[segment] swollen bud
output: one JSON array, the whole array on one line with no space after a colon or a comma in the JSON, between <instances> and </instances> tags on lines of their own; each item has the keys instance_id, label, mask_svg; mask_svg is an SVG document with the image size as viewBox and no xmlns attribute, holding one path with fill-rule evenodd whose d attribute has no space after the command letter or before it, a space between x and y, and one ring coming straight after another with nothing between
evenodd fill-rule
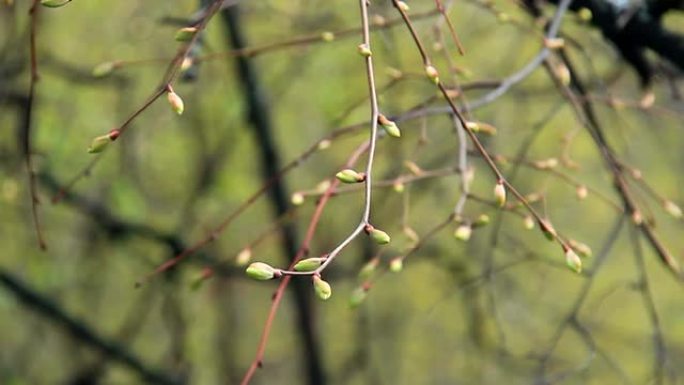
<instances>
[{"instance_id":1,"label":"swollen bud","mask_svg":"<svg viewBox=\"0 0 684 385\"><path fill-rule=\"evenodd\" d=\"M582 262L578 255L570 248L566 248L565 253L566 265L572 270L577 273L580 273L582 269Z\"/></svg>"},{"instance_id":2,"label":"swollen bud","mask_svg":"<svg viewBox=\"0 0 684 385\"><path fill-rule=\"evenodd\" d=\"M101 152L112 142L117 139L120 134L120 130L114 129L109 132L108 134L96 137L93 140L87 151L90 153L97 153Z\"/></svg>"},{"instance_id":3,"label":"swollen bud","mask_svg":"<svg viewBox=\"0 0 684 385\"><path fill-rule=\"evenodd\" d=\"M177 31L175 35L175 40L181 42L185 42L190 41L197 32L197 28L195 27L187 27L177 30Z\"/></svg>"},{"instance_id":4,"label":"swollen bud","mask_svg":"<svg viewBox=\"0 0 684 385\"><path fill-rule=\"evenodd\" d=\"M588 245L585 244L572 239L571 238L568 242L570 247L576 251L582 257L591 257L593 253L591 249Z\"/></svg>"},{"instance_id":5,"label":"swollen bud","mask_svg":"<svg viewBox=\"0 0 684 385\"><path fill-rule=\"evenodd\" d=\"M184 105L183 101L178 94L176 94L169 86L169 89L167 93L167 98L170 105L172 109L176 114L180 115L183 113L184 109Z\"/></svg>"},{"instance_id":6,"label":"swollen bud","mask_svg":"<svg viewBox=\"0 0 684 385\"><path fill-rule=\"evenodd\" d=\"M111 61L109 62L104 62L99 64L94 67L91 73L93 77L99 78L104 77L110 74L117 68L119 64L118 62Z\"/></svg>"},{"instance_id":7,"label":"swollen bud","mask_svg":"<svg viewBox=\"0 0 684 385\"><path fill-rule=\"evenodd\" d=\"M368 57L372 56L372 52L368 44L363 43L357 46L357 50L360 55L364 57Z\"/></svg>"},{"instance_id":8,"label":"swollen bud","mask_svg":"<svg viewBox=\"0 0 684 385\"><path fill-rule=\"evenodd\" d=\"M325 258L308 258L300 261L295 264L294 269L296 271L313 271L320 267L322 263L327 259Z\"/></svg>"},{"instance_id":9,"label":"swollen bud","mask_svg":"<svg viewBox=\"0 0 684 385\"><path fill-rule=\"evenodd\" d=\"M332 42L335 38L335 34L332 32L328 31L321 33L321 39L326 42Z\"/></svg>"},{"instance_id":10,"label":"swollen bud","mask_svg":"<svg viewBox=\"0 0 684 385\"><path fill-rule=\"evenodd\" d=\"M312 279L315 293L320 300L326 300L330 298L332 293L331 286L318 275L314 275Z\"/></svg>"},{"instance_id":11,"label":"swollen bud","mask_svg":"<svg viewBox=\"0 0 684 385\"><path fill-rule=\"evenodd\" d=\"M389 270L394 273L397 273L403 270L403 258L399 256L392 259L389 264Z\"/></svg>"},{"instance_id":12,"label":"swollen bud","mask_svg":"<svg viewBox=\"0 0 684 385\"><path fill-rule=\"evenodd\" d=\"M585 7L583 7L578 10L577 15L580 20L584 22L588 22L592 19L593 15L592 11Z\"/></svg>"},{"instance_id":13,"label":"swollen bud","mask_svg":"<svg viewBox=\"0 0 684 385\"><path fill-rule=\"evenodd\" d=\"M385 116L383 114L379 114L378 118L378 122L388 135L397 138L401 136L401 132L395 122L390 120Z\"/></svg>"},{"instance_id":14,"label":"swollen bud","mask_svg":"<svg viewBox=\"0 0 684 385\"><path fill-rule=\"evenodd\" d=\"M370 237L373 241L380 245L384 245L390 243L391 238L390 237L387 233L381 230L374 228L370 225L370 229L367 230Z\"/></svg>"},{"instance_id":15,"label":"swollen bud","mask_svg":"<svg viewBox=\"0 0 684 385\"><path fill-rule=\"evenodd\" d=\"M358 274L359 278L363 280L370 278L376 270L377 267L380 261L378 258L374 258L370 260L361 268L361 269Z\"/></svg>"},{"instance_id":16,"label":"swollen bud","mask_svg":"<svg viewBox=\"0 0 684 385\"><path fill-rule=\"evenodd\" d=\"M426 75L433 83L438 84L439 82L439 74L437 70L434 66L430 65L426 65L424 70Z\"/></svg>"},{"instance_id":17,"label":"swollen bud","mask_svg":"<svg viewBox=\"0 0 684 385\"><path fill-rule=\"evenodd\" d=\"M559 38L555 37L557 38L544 38L544 46L549 49L557 49L562 48L565 44L565 42L563 38Z\"/></svg>"},{"instance_id":18,"label":"swollen bud","mask_svg":"<svg viewBox=\"0 0 684 385\"><path fill-rule=\"evenodd\" d=\"M464 224L460 224L457 228L454 233L454 237L458 240L465 242L467 242L470 238L472 234L472 230L471 226Z\"/></svg>"},{"instance_id":19,"label":"swollen bud","mask_svg":"<svg viewBox=\"0 0 684 385\"><path fill-rule=\"evenodd\" d=\"M411 9L410 8L404 1L398 1L397 0L396 5L402 12L407 12Z\"/></svg>"},{"instance_id":20,"label":"swollen bud","mask_svg":"<svg viewBox=\"0 0 684 385\"><path fill-rule=\"evenodd\" d=\"M280 276L280 272L275 269L271 266L265 263L261 262L254 262L247 267L246 272L247 276L256 280L269 280Z\"/></svg>"},{"instance_id":21,"label":"swollen bud","mask_svg":"<svg viewBox=\"0 0 684 385\"><path fill-rule=\"evenodd\" d=\"M359 183L365 181L366 177L363 173L359 173L354 170L350 169L346 169L341 171L336 174L336 178L340 181L344 183L350 184Z\"/></svg>"},{"instance_id":22,"label":"swollen bud","mask_svg":"<svg viewBox=\"0 0 684 385\"><path fill-rule=\"evenodd\" d=\"M503 207L505 205L506 201L506 191L505 186L504 186L502 181L500 181L495 185L494 192L495 199L499 207Z\"/></svg>"},{"instance_id":23,"label":"swollen bud","mask_svg":"<svg viewBox=\"0 0 684 385\"><path fill-rule=\"evenodd\" d=\"M531 215L526 215L524 218L524 228L527 230L531 230L534 228L535 224L534 220Z\"/></svg>"},{"instance_id":24,"label":"swollen bud","mask_svg":"<svg viewBox=\"0 0 684 385\"><path fill-rule=\"evenodd\" d=\"M585 199L588 195L588 190L586 186L584 185L578 185L576 189L576 194L578 199L581 200Z\"/></svg>"},{"instance_id":25,"label":"swollen bud","mask_svg":"<svg viewBox=\"0 0 684 385\"><path fill-rule=\"evenodd\" d=\"M553 241L555 240L557 235L555 230L551 224L547 221L541 219L538 223L540 228L544 235L549 241Z\"/></svg>"},{"instance_id":26,"label":"swollen bud","mask_svg":"<svg viewBox=\"0 0 684 385\"><path fill-rule=\"evenodd\" d=\"M352 293L349 299L349 303L350 307L354 308L359 306L366 299L368 290L364 287L357 287Z\"/></svg>"},{"instance_id":27,"label":"swollen bud","mask_svg":"<svg viewBox=\"0 0 684 385\"><path fill-rule=\"evenodd\" d=\"M252 256L252 252L250 247L245 248L239 252L235 258L235 264L238 266L245 266L251 260Z\"/></svg>"},{"instance_id":28,"label":"swollen bud","mask_svg":"<svg viewBox=\"0 0 684 385\"><path fill-rule=\"evenodd\" d=\"M291 203L296 206L299 206L303 204L305 199L304 194L300 192L296 192L292 194L291 199Z\"/></svg>"},{"instance_id":29,"label":"swollen bud","mask_svg":"<svg viewBox=\"0 0 684 385\"><path fill-rule=\"evenodd\" d=\"M675 218L679 219L682 218L683 214L681 208L673 202L669 200L667 200L663 202L663 206L666 212Z\"/></svg>"},{"instance_id":30,"label":"swollen bud","mask_svg":"<svg viewBox=\"0 0 684 385\"><path fill-rule=\"evenodd\" d=\"M481 227L485 226L490 223L490 217L486 214L482 214L478 216L478 218L474 221L473 226L474 227Z\"/></svg>"}]
</instances>

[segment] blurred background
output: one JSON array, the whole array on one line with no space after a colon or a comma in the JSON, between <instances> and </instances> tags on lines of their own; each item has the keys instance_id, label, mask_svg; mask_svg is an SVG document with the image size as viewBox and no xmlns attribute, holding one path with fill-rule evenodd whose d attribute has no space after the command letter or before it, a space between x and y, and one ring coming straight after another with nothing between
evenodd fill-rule
<instances>
[{"instance_id":1,"label":"blurred background","mask_svg":"<svg viewBox=\"0 0 684 385\"><path fill-rule=\"evenodd\" d=\"M554 3L477 0L408 2L413 25L452 97L471 119L496 127L496 135L477 134L507 178L578 252L584 251L582 274L568 270L559 243L547 241L511 194L503 210L497 208L492 193L496 179L469 141L464 164L457 127L436 87L425 78L421 57L391 1L375 1L370 5L373 55L381 112L399 122L401 139L379 137L375 164L371 222L393 236L390 245L379 247L363 236L355 239L323 274L334 292L327 302L316 300L309 277L295 277L284 292L261 363L250 384L684 384L684 294L679 266L684 260L681 213L684 154L682 85L684 18L682 1L617 3L577 0L563 17L560 32L566 44L495 100L482 99L540 54L545 27L558 9ZM365 65L355 50L361 42L359 4L347 1L227 1L191 46L174 40L177 29L201 22L212 1L73 1L60 8L40 7L29 17L30 0L3 0L0 6L0 384L239 384L254 359L278 281L255 282L243 274L249 260L286 268L303 242L320 196L353 153L368 139L369 103ZM357 226L363 207L363 191L345 185L326 203L309 248L309 257L327 254ZM185 101L181 117L172 112L164 96L141 109L164 81L169 65L181 67L177 52L190 48L172 89ZM86 153L91 140L121 126L138 111L119 139L98 155ZM611 172L592 132L603 132L622 168ZM622 175L639 214L627 209L613 183L615 173ZM31 94L31 26L35 27L37 81ZM439 6L443 6L466 52L461 55ZM456 219L453 212L470 176L470 192ZM31 197L39 201L35 208L46 250L39 247ZM161 264L181 255L179 263L151 276ZM398 256L404 262L400 273L387 270ZM673 260L668 267L655 245L661 245ZM365 152L354 167L363 170Z\"/></svg>"}]
</instances>

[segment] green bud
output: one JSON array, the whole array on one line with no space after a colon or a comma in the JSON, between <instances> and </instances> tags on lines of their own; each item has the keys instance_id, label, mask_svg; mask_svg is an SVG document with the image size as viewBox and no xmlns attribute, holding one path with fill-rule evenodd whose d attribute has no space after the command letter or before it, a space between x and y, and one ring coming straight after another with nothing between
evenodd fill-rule
<instances>
[{"instance_id":1,"label":"green bud","mask_svg":"<svg viewBox=\"0 0 684 385\"><path fill-rule=\"evenodd\" d=\"M370 48L367 44L364 43L359 45L358 44L357 49L359 54L364 57L368 57L372 56L372 52Z\"/></svg>"},{"instance_id":2,"label":"green bud","mask_svg":"<svg viewBox=\"0 0 684 385\"><path fill-rule=\"evenodd\" d=\"M280 276L280 272L275 269L271 266L265 263L261 262L254 262L247 267L246 272L247 276L256 280L268 280L272 279L277 276Z\"/></svg>"},{"instance_id":3,"label":"green bud","mask_svg":"<svg viewBox=\"0 0 684 385\"><path fill-rule=\"evenodd\" d=\"M525 229L530 230L532 230L533 229L535 225L534 220L530 215L526 215L524 218L524 225Z\"/></svg>"},{"instance_id":4,"label":"green bud","mask_svg":"<svg viewBox=\"0 0 684 385\"><path fill-rule=\"evenodd\" d=\"M485 226L490 223L490 217L486 214L482 214L478 216L478 218L474 221L473 226L474 227L481 227Z\"/></svg>"},{"instance_id":5,"label":"green bud","mask_svg":"<svg viewBox=\"0 0 684 385\"><path fill-rule=\"evenodd\" d=\"M378 122L388 135L397 138L401 137L401 132L395 122L390 120L380 113L378 117Z\"/></svg>"},{"instance_id":6,"label":"green bud","mask_svg":"<svg viewBox=\"0 0 684 385\"><path fill-rule=\"evenodd\" d=\"M291 199L291 203L296 206L302 205L303 204L305 199L304 195L300 192L296 192L292 194Z\"/></svg>"},{"instance_id":7,"label":"green bud","mask_svg":"<svg viewBox=\"0 0 684 385\"><path fill-rule=\"evenodd\" d=\"M464 224L460 224L457 228L454 233L454 237L459 240L465 242L469 240L472 234L472 230L471 226Z\"/></svg>"},{"instance_id":8,"label":"green bud","mask_svg":"<svg viewBox=\"0 0 684 385\"><path fill-rule=\"evenodd\" d=\"M539 226L543 233L546 238L550 241L554 241L556 238L556 232L552 225L547 221L542 220L538 222Z\"/></svg>"},{"instance_id":9,"label":"green bud","mask_svg":"<svg viewBox=\"0 0 684 385\"><path fill-rule=\"evenodd\" d=\"M397 1L396 4L399 9L404 12L408 12L410 9L410 7L403 1Z\"/></svg>"},{"instance_id":10,"label":"green bud","mask_svg":"<svg viewBox=\"0 0 684 385\"><path fill-rule=\"evenodd\" d=\"M238 253L235 259L235 264L238 266L245 266L251 260L252 256L252 252L250 247L246 247Z\"/></svg>"},{"instance_id":11,"label":"green bud","mask_svg":"<svg viewBox=\"0 0 684 385\"><path fill-rule=\"evenodd\" d=\"M385 232L381 230L374 228L370 230L369 235L373 241L380 245L384 245L390 243L391 239L389 235Z\"/></svg>"},{"instance_id":12,"label":"green bud","mask_svg":"<svg viewBox=\"0 0 684 385\"><path fill-rule=\"evenodd\" d=\"M394 257L390 262L389 266L389 270L394 273L397 273L403 270L403 258L401 257Z\"/></svg>"},{"instance_id":13,"label":"green bud","mask_svg":"<svg viewBox=\"0 0 684 385\"><path fill-rule=\"evenodd\" d=\"M371 277L376 270L377 267L379 263L379 259L377 258L373 258L364 265L359 272L358 276L361 280L365 280Z\"/></svg>"},{"instance_id":14,"label":"green bud","mask_svg":"<svg viewBox=\"0 0 684 385\"><path fill-rule=\"evenodd\" d=\"M570 239L568 242L570 247L576 251L582 257L591 257L593 253L590 247L587 245L583 243Z\"/></svg>"},{"instance_id":15,"label":"green bud","mask_svg":"<svg viewBox=\"0 0 684 385\"><path fill-rule=\"evenodd\" d=\"M364 174L356 172L355 170L350 169L346 169L337 173L336 176L337 179L344 183L351 184L363 182L366 178Z\"/></svg>"},{"instance_id":16,"label":"green bud","mask_svg":"<svg viewBox=\"0 0 684 385\"><path fill-rule=\"evenodd\" d=\"M567 248L565 252L566 265L572 270L577 273L580 273L582 269L582 262L578 255L570 248Z\"/></svg>"},{"instance_id":17,"label":"green bud","mask_svg":"<svg viewBox=\"0 0 684 385\"><path fill-rule=\"evenodd\" d=\"M494 192L495 199L499 207L503 207L505 205L506 201L506 191L505 187L502 182L499 182L495 185Z\"/></svg>"},{"instance_id":18,"label":"green bud","mask_svg":"<svg viewBox=\"0 0 684 385\"><path fill-rule=\"evenodd\" d=\"M428 66L425 66L425 73L426 75L433 83L438 84L439 82L439 74L437 70L434 66L430 65L426 65Z\"/></svg>"},{"instance_id":19,"label":"green bud","mask_svg":"<svg viewBox=\"0 0 684 385\"><path fill-rule=\"evenodd\" d=\"M175 35L175 40L181 42L185 42L190 41L197 32L197 28L195 27L187 27L177 30L177 31Z\"/></svg>"},{"instance_id":20,"label":"green bud","mask_svg":"<svg viewBox=\"0 0 684 385\"><path fill-rule=\"evenodd\" d=\"M88 153L98 153L103 151L112 141L112 139L107 135L102 135L104 136L99 136L93 139L88 149L87 148Z\"/></svg>"},{"instance_id":21,"label":"green bud","mask_svg":"<svg viewBox=\"0 0 684 385\"><path fill-rule=\"evenodd\" d=\"M326 42L332 42L335 38L335 34L332 32L326 31L321 34L321 39Z\"/></svg>"},{"instance_id":22,"label":"green bud","mask_svg":"<svg viewBox=\"0 0 684 385\"><path fill-rule=\"evenodd\" d=\"M183 113L184 109L184 105L183 101L178 94L176 94L173 90L169 90L167 93L167 98L170 105L172 109L176 114L180 115Z\"/></svg>"},{"instance_id":23,"label":"green bud","mask_svg":"<svg viewBox=\"0 0 684 385\"><path fill-rule=\"evenodd\" d=\"M363 287L357 287L352 293L349 299L349 303L350 307L354 308L359 306L366 299L368 290Z\"/></svg>"},{"instance_id":24,"label":"green bud","mask_svg":"<svg viewBox=\"0 0 684 385\"><path fill-rule=\"evenodd\" d=\"M327 259L325 258L308 258L300 261L295 264L294 269L296 271L313 271L320 267L322 263Z\"/></svg>"},{"instance_id":25,"label":"green bud","mask_svg":"<svg viewBox=\"0 0 684 385\"><path fill-rule=\"evenodd\" d=\"M91 73L93 77L99 78L104 77L110 74L118 67L119 63L111 61L109 62L104 62L99 64L94 67Z\"/></svg>"},{"instance_id":26,"label":"green bud","mask_svg":"<svg viewBox=\"0 0 684 385\"><path fill-rule=\"evenodd\" d=\"M403 193L405 190L405 184L398 180L393 183L393 190L398 193Z\"/></svg>"},{"instance_id":27,"label":"green bud","mask_svg":"<svg viewBox=\"0 0 684 385\"><path fill-rule=\"evenodd\" d=\"M72 1L73 0L41 0L41 5L51 8L56 8L61 7Z\"/></svg>"},{"instance_id":28,"label":"green bud","mask_svg":"<svg viewBox=\"0 0 684 385\"><path fill-rule=\"evenodd\" d=\"M669 200L667 200L663 202L663 206L666 212L673 217L679 219L683 217L682 209L677 205L673 202Z\"/></svg>"},{"instance_id":29,"label":"green bud","mask_svg":"<svg viewBox=\"0 0 684 385\"><path fill-rule=\"evenodd\" d=\"M313 284L315 293L320 300L326 300L330 298L332 293L331 286L318 275L314 275L312 281L313 279Z\"/></svg>"}]
</instances>

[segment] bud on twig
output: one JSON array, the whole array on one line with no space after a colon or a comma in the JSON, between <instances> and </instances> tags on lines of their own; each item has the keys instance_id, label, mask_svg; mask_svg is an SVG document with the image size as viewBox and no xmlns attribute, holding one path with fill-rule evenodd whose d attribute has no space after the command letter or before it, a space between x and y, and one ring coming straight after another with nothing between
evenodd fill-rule
<instances>
[{"instance_id":1,"label":"bud on twig","mask_svg":"<svg viewBox=\"0 0 684 385\"><path fill-rule=\"evenodd\" d=\"M268 264L261 262L254 262L247 267L246 272L247 276L256 280L268 280L272 279L281 275L281 273Z\"/></svg>"},{"instance_id":2,"label":"bud on twig","mask_svg":"<svg viewBox=\"0 0 684 385\"><path fill-rule=\"evenodd\" d=\"M321 33L321 39L326 42L332 42L335 38L335 34L332 32L328 31Z\"/></svg>"},{"instance_id":3,"label":"bud on twig","mask_svg":"<svg viewBox=\"0 0 684 385\"><path fill-rule=\"evenodd\" d=\"M326 258L322 258L318 257L319 258L309 258L301 260L294 265L294 271L313 271L322 265Z\"/></svg>"},{"instance_id":4,"label":"bud on twig","mask_svg":"<svg viewBox=\"0 0 684 385\"><path fill-rule=\"evenodd\" d=\"M462 224L457 227L457 228L454 233L454 237L459 240L465 242L466 242L470 239L472 232L472 227L466 224Z\"/></svg>"},{"instance_id":5,"label":"bud on twig","mask_svg":"<svg viewBox=\"0 0 684 385\"><path fill-rule=\"evenodd\" d=\"M584 185L578 185L576 189L576 194L578 199L582 200L586 198L588 194L588 190L586 186Z\"/></svg>"},{"instance_id":6,"label":"bud on twig","mask_svg":"<svg viewBox=\"0 0 684 385\"><path fill-rule=\"evenodd\" d=\"M403 257L399 256L392 259L389 264L389 270L394 273L397 273L403 270Z\"/></svg>"},{"instance_id":7,"label":"bud on twig","mask_svg":"<svg viewBox=\"0 0 684 385\"><path fill-rule=\"evenodd\" d=\"M407 12L411 9L410 8L404 1L398 1L397 0L396 5L402 12Z\"/></svg>"},{"instance_id":8,"label":"bud on twig","mask_svg":"<svg viewBox=\"0 0 684 385\"><path fill-rule=\"evenodd\" d=\"M499 207L503 207L505 205L506 201L506 190L504 185L502 181L498 181L494 189L494 194L496 202L497 203Z\"/></svg>"},{"instance_id":9,"label":"bud on twig","mask_svg":"<svg viewBox=\"0 0 684 385\"><path fill-rule=\"evenodd\" d=\"M195 27L185 27L178 30L177 31L175 35L175 40L181 42L185 42L190 41L197 32L198 29Z\"/></svg>"},{"instance_id":10,"label":"bud on twig","mask_svg":"<svg viewBox=\"0 0 684 385\"><path fill-rule=\"evenodd\" d=\"M362 286L355 289L352 293L350 297L349 302L350 307L354 308L360 305L366 298L368 289Z\"/></svg>"},{"instance_id":11,"label":"bud on twig","mask_svg":"<svg viewBox=\"0 0 684 385\"><path fill-rule=\"evenodd\" d=\"M377 257L368 261L361 269L358 274L359 278L363 280L370 278L376 270L377 267L380 261Z\"/></svg>"},{"instance_id":12,"label":"bud on twig","mask_svg":"<svg viewBox=\"0 0 684 385\"><path fill-rule=\"evenodd\" d=\"M532 230L534 228L535 222L534 224L534 220L531 215L526 215L524 218L524 228L528 230Z\"/></svg>"},{"instance_id":13,"label":"bud on twig","mask_svg":"<svg viewBox=\"0 0 684 385\"><path fill-rule=\"evenodd\" d=\"M252 252L250 247L246 247L238 253L235 259L235 264L238 266L245 266L251 260L252 256Z\"/></svg>"},{"instance_id":14,"label":"bud on twig","mask_svg":"<svg viewBox=\"0 0 684 385\"><path fill-rule=\"evenodd\" d=\"M87 151L90 153L97 153L101 152L112 142L117 139L121 132L117 129L112 129L108 134L96 137L93 140Z\"/></svg>"},{"instance_id":15,"label":"bud on twig","mask_svg":"<svg viewBox=\"0 0 684 385\"><path fill-rule=\"evenodd\" d=\"M438 84L439 82L439 74L437 70L434 66L430 65L426 65L424 70L426 75L434 84Z\"/></svg>"},{"instance_id":16,"label":"bud on twig","mask_svg":"<svg viewBox=\"0 0 684 385\"><path fill-rule=\"evenodd\" d=\"M485 226L490 223L490 217L486 214L480 214L473 224L473 227L481 227Z\"/></svg>"},{"instance_id":17,"label":"bud on twig","mask_svg":"<svg viewBox=\"0 0 684 385\"><path fill-rule=\"evenodd\" d=\"M291 199L291 203L296 206L302 205L303 204L305 199L303 194L300 192L296 192L292 194Z\"/></svg>"},{"instance_id":18,"label":"bud on twig","mask_svg":"<svg viewBox=\"0 0 684 385\"><path fill-rule=\"evenodd\" d=\"M572 270L577 273L580 273L582 269L582 262L578 255L569 247L565 247L565 253L566 265Z\"/></svg>"},{"instance_id":19,"label":"bud on twig","mask_svg":"<svg viewBox=\"0 0 684 385\"><path fill-rule=\"evenodd\" d=\"M171 87L168 87L167 96L168 101L173 111L179 115L183 113L184 109L184 105L183 101L178 94L175 93Z\"/></svg>"},{"instance_id":20,"label":"bud on twig","mask_svg":"<svg viewBox=\"0 0 684 385\"><path fill-rule=\"evenodd\" d=\"M544 235L549 241L553 241L555 240L557 235L555 230L553 227L548 221L544 220L540 220L538 223L540 228Z\"/></svg>"},{"instance_id":21,"label":"bud on twig","mask_svg":"<svg viewBox=\"0 0 684 385\"><path fill-rule=\"evenodd\" d=\"M683 217L682 209L677 205L673 202L669 200L665 200L663 203L664 208L667 213L675 218L679 219Z\"/></svg>"},{"instance_id":22,"label":"bud on twig","mask_svg":"<svg viewBox=\"0 0 684 385\"><path fill-rule=\"evenodd\" d=\"M119 62L109 61L111 62L104 62L99 64L94 67L91 73L93 77L99 78L104 77L110 74L120 65Z\"/></svg>"},{"instance_id":23,"label":"bud on twig","mask_svg":"<svg viewBox=\"0 0 684 385\"><path fill-rule=\"evenodd\" d=\"M312 279L315 293L320 300L326 300L330 298L332 293L331 286L318 275L314 275Z\"/></svg>"},{"instance_id":24,"label":"bud on twig","mask_svg":"<svg viewBox=\"0 0 684 385\"><path fill-rule=\"evenodd\" d=\"M362 43L357 46L357 50L360 55L364 57L368 57L372 56L372 52L368 44Z\"/></svg>"},{"instance_id":25,"label":"bud on twig","mask_svg":"<svg viewBox=\"0 0 684 385\"><path fill-rule=\"evenodd\" d=\"M337 173L336 176L337 179L344 183L351 184L358 183L362 182L366 180L365 174L356 172L355 170L350 169L346 169Z\"/></svg>"},{"instance_id":26,"label":"bud on twig","mask_svg":"<svg viewBox=\"0 0 684 385\"><path fill-rule=\"evenodd\" d=\"M372 226L368 225L367 230L366 230L373 241L380 245L384 245L390 243L391 239L389 235L385 232L381 230L372 227Z\"/></svg>"},{"instance_id":27,"label":"bud on twig","mask_svg":"<svg viewBox=\"0 0 684 385\"><path fill-rule=\"evenodd\" d=\"M378 122L388 135L397 138L401 136L401 132L395 122L388 119L382 114L378 114Z\"/></svg>"}]
</instances>

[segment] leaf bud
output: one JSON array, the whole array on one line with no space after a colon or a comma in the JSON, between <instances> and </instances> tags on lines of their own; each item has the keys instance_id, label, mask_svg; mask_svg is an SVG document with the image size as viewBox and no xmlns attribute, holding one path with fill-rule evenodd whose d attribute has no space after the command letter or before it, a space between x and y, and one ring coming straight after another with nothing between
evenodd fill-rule
<instances>
[{"instance_id":1,"label":"leaf bud","mask_svg":"<svg viewBox=\"0 0 684 385\"><path fill-rule=\"evenodd\" d=\"M360 55L364 57L368 57L372 56L372 52L368 44L362 43L357 46L357 50Z\"/></svg>"},{"instance_id":2,"label":"leaf bud","mask_svg":"<svg viewBox=\"0 0 684 385\"><path fill-rule=\"evenodd\" d=\"M499 207L503 207L505 205L506 201L506 190L504 185L502 181L498 181L494 189L494 194L496 202L497 203Z\"/></svg>"},{"instance_id":3,"label":"leaf bud","mask_svg":"<svg viewBox=\"0 0 684 385\"><path fill-rule=\"evenodd\" d=\"M239 252L235 258L235 264L238 266L244 266L248 264L252 257L252 251L250 247L245 247L244 249Z\"/></svg>"},{"instance_id":4,"label":"leaf bud","mask_svg":"<svg viewBox=\"0 0 684 385\"><path fill-rule=\"evenodd\" d=\"M190 41L197 32L199 30L195 27L183 27L185 28L181 28L176 32L175 36L175 40L181 42L185 42Z\"/></svg>"},{"instance_id":5,"label":"leaf bud","mask_svg":"<svg viewBox=\"0 0 684 385\"><path fill-rule=\"evenodd\" d=\"M253 279L258 280L268 280L272 279L281 275L281 273L268 264L261 262L254 262L247 267L246 272L247 276Z\"/></svg>"},{"instance_id":6,"label":"leaf bud","mask_svg":"<svg viewBox=\"0 0 684 385\"><path fill-rule=\"evenodd\" d=\"M294 271L313 271L322 265L326 258L317 257L319 258L309 258L298 261L294 266Z\"/></svg>"},{"instance_id":7,"label":"leaf bud","mask_svg":"<svg viewBox=\"0 0 684 385\"><path fill-rule=\"evenodd\" d=\"M183 113L184 109L184 105L183 101L178 94L176 94L170 87L167 93L167 98L170 105L172 109L176 114L180 115Z\"/></svg>"},{"instance_id":8,"label":"leaf bud","mask_svg":"<svg viewBox=\"0 0 684 385\"><path fill-rule=\"evenodd\" d=\"M318 275L314 275L312 279L315 293L318 298L322 300L326 300L330 298L332 294L331 286Z\"/></svg>"},{"instance_id":9,"label":"leaf bud","mask_svg":"<svg viewBox=\"0 0 684 385\"><path fill-rule=\"evenodd\" d=\"M426 75L433 83L438 84L439 82L439 74L437 70L434 66L430 65L426 65L424 70Z\"/></svg>"},{"instance_id":10,"label":"leaf bud","mask_svg":"<svg viewBox=\"0 0 684 385\"><path fill-rule=\"evenodd\" d=\"M454 237L458 240L465 242L467 242L470 238L472 234L472 227L466 224L462 224L457 227L457 228L454 233Z\"/></svg>"},{"instance_id":11,"label":"leaf bud","mask_svg":"<svg viewBox=\"0 0 684 385\"><path fill-rule=\"evenodd\" d=\"M378 122L388 135L397 138L401 137L401 132L396 123L390 120L382 114L378 114Z\"/></svg>"},{"instance_id":12,"label":"leaf bud","mask_svg":"<svg viewBox=\"0 0 684 385\"><path fill-rule=\"evenodd\" d=\"M565 247L565 255L566 265L572 270L577 273L580 273L582 269L582 262L578 255L569 247Z\"/></svg>"},{"instance_id":13,"label":"leaf bud","mask_svg":"<svg viewBox=\"0 0 684 385\"><path fill-rule=\"evenodd\" d=\"M371 227L368 231L368 233L371 239L375 242L380 245L384 245L390 243L391 239L389 235L385 232L381 230L375 228Z\"/></svg>"},{"instance_id":14,"label":"leaf bud","mask_svg":"<svg viewBox=\"0 0 684 385\"><path fill-rule=\"evenodd\" d=\"M669 200L665 200L663 203L663 207L666 212L673 217L678 219L682 218L683 215L682 210L678 205L673 202Z\"/></svg>"},{"instance_id":15,"label":"leaf bud","mask_svg":"<svg viewBox=\"0 0 684 385\"><path fill-rule=\"evenodd\" d=\"M340 181L347 184L351 184L358 183L362 182L366 180L365 174L359 173L352 169L346 169L341 171L336 174L336 178Z\"/></svg>"},{"instance_id":16,"label":"leaf bud","mask_svg":"<svg viewBox=\"0 0 684 385\"><path fill-rule=\"evenodd\" d=\"M389 264L389 270L394 273L397 273L403 270L403 257L399 256L392 259Z\"/></svg>"}]
</instances>

